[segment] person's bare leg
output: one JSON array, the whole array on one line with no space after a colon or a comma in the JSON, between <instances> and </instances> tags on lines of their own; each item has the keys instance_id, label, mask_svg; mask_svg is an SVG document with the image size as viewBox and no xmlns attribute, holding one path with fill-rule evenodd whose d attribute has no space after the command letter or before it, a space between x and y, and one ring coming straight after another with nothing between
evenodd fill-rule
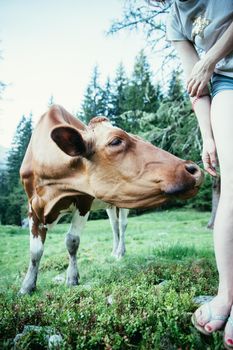
<instances>
[{"instance_id":1,"label":"person's bare leg","mask_svg":"<svg viewBox=\"0 0 233 350\"><path fill-rule=\"evenodd\" d=\"M213 319L216 316L228 316L230 312L233 301L233 91L222 91L213 98L211 109L211 113L212 127L216 144L220 166L221 174L221 193L214 228L214 244L216 260L219 276L219 284L217 296L211 301L209 305ZM209 321L209 312L207 306L202 306L195 313L198 323L206 329L210 333L222 327L226 323L222 320L217 320ZM233 336L233 327L231 333L227 337Z\"/></svg>"}]
</instances>

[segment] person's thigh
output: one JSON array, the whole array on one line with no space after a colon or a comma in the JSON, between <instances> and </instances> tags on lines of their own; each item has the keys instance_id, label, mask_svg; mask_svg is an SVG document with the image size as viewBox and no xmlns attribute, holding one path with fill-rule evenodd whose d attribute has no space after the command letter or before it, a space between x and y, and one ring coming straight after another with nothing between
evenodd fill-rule
<instances>
[{"instance_id":1,"label":"person's thigh","mask_svg":"<svg viewBox=\"0 0 233 350\"><path fill-rule=\"evenodd\" d=\"M211 107L211 117L212 127L216 145L219 162L220 166L222 186L221 186L223 191L230 191L233 195L233 90L226 90L218 93L213 99Z\"/></svg>"}]
</instances>

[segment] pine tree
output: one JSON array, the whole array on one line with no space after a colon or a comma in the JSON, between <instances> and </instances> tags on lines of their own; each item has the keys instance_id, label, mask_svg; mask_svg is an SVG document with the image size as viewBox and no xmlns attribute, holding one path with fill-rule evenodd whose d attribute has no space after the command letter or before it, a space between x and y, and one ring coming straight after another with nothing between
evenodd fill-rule
<instances>
[{"instance_id":1,"label":"pine tree","mask_svg":"<svg viewBox=\"0 0 233 350\"><path fill-rule=\"evenodd\" d=\"M125 126L120 115L124 113L126 110L125 108L127 104L126 103L126 96L125 94L128 81L123 64L121 63L120 63L116 71L116 76L113 82L113 91L112 96L113 112L112 121L114 125L116 125L122 128L125 128Z\"/></svg>"},{"instance_id":2,"label":"pine tree","mask_svg":"<svg viewBox=\"0 0 233 350\"><path fill-rule=\"evenodd\" d=\"M169 82L168 89L168 100L175 101L179 101L187 99L187 95L184 90L184 86L180 76L181 73L178 71L173 71Z\"/></svg>"},{"instance_id":3,"label":"pine tree","mask_svg":"<svg viewBox=\"0 0 233 350\"><path fill-rule=\"evenodd\" d=\"M6 182L5 174L1 174L1 181L0 187L3 183L5 187L3 194L0 198L0 208L4 208L3 209L1 217L2 224L14 224L19 225L21 224L22 212L26 212L25 205L26 207L26 197L23 189L20 183L19 178L19 170L31 136L32 130L32 114L27 119L24 115L21 119L18 125L12 142L12 146L7 159L7 170L6 168L7 178Z\"/></svg>"},{"instance_id":4,"label":"pine tree","mask_svg":"<svg viewBox=\"0 0 233 350\"><path fill-rule=\"evenodd\" d=\"M111 81L109 77L107 77L107 79L103 89L102 89L100 105L102 109L102 115L106 116L108 118L112 121L113 117L113 100L112 102L113 97L112 92L112 88ZM101 110L100 111L101 113Z\"/></svg>"},{"instance_id":5,"label":"pine tree","mask_svg":"<svg viewBox=\"0 0 233 350\"><path fill-rule=\"evenodd\" d=\"M95 66L93 72L90 83L89 84L87 88L85 93L81 111L81 115L84 122L88 124L90 120L94 117L99 115L103 115L105 112L105 108L104 108L102 96L103 96L103 90L99 82L99 77L100 75L98 66Z\"/></svg>"},{"instance_id":6,"label":"pine tree","mask_svg":"<svg viewBox=\"0 0 233 350\"><path fill-rule=\"evenodd\" d=\"M121 117L124 121L128 131L136 133L140 131L140 120L144 112L149 113L155 113L159 107L160 102L161 98L161 90L158 84L155 88L151 80L151 73L149 64L146 56L142 50L136 58L134 66L133 74L131 79L127 85L124 90L124 97L123 110L125 111Z\"/></svg>"},{"instance_id":7,"label":"pine tree","mask_svg":"<svg viewBox=\"0 0 233 350\"><path fill-rule=\"evenodd\" d=\"M23 115L18 125L12 142L11 149L8 155L7 162L7 167L9 179L9 183L13 186L17 185L19 180L19 170L26 150L32 133L32 115L30 114L28 118L24 116Z\"/></svg>"},{"instance_id":8,"label":"pine tree","mask_svg":"<svg viewBox=\"0 0 233 350\"><path fill-rule=\"evenodd\" d=\"M9 201L8 194L9 194L8 181L7 171L5 169L1 169L0 172L0 224L6 224L6 212L9 205Z\"/></svg>"},{"instance_id":9,"label":"pine tree","mask_svg":"<svg viewBox=\"0 0 233 350\"><path fill-rule=\"evenodd\" d=\"M147 112L155 112L158 108L158 101L155 87L154 86L151 81L151 73L149 64L146 56L142 50L136 58L131 82L128 90L128 94L127 103L130 110L139 110Z\"/></svg>"}]
</instances>

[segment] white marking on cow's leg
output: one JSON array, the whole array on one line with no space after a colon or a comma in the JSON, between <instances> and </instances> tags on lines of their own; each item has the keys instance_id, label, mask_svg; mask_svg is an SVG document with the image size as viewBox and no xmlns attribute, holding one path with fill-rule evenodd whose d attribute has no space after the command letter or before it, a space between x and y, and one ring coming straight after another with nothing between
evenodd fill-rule
<instances>
[{"instance_id":1,"label":"white marking on cow's leg","mask_svg":"<svg viewBox=\"0 0 233 350\"><path fill-rule=\"evenodd\" d=\"M80 235L83 230L88 218L89 212L84 216L81 216L79 210L75 210L72 220L71 225L66 237L66 244L69 254L69 265L67 270L67 274L66 283L69 286L73 286L78 284L79 275L78 270L77 264L77 260L76 256L80 241Z\"/></svg>"},{"instance_id":2,"label":"white marking on cow's leg","mask_svg":"<svg viewBox=\"0 0 233 350\"><path fill-rule=\"evenodd\" d=\"M129 211L128 209L119 208L119 230L120 234L118 247L117 249L116 256L118 259L124 256L126 251L125 244L125 234L127 226L128 221L127 220L128 215Z\"/></svg>"},{"instance_id":3,"label":"white marking on cow's leg","mask_svg":"<svg viewBox=\"0 0 233 350\"><path fill-rule=\"evenodd\" d=\"M113 239L113 243L112 256L116 256L119 243L119 234L120 236L119 227L119 221L117 215L117 209L114 205L113 207L106 209L110 221L111 229L112 227Z\"/></svg>"},{"instance_id":4,"label":"white marking on cow's leg","mask_svg":"<svg viewBox=\"0 0 233 350\"><path fill-rule=\"evenodd\" d=\"M44 246L41 238L39 234L36 236L32 233L34 222L33 223L33 218L29 218L30 238L30 260L28 269L20 290L19 294L25 294L30 293L35 290L40 260L43 254ZM37 229L39 230L39 226Z\"/></svg>"}]
</instances>

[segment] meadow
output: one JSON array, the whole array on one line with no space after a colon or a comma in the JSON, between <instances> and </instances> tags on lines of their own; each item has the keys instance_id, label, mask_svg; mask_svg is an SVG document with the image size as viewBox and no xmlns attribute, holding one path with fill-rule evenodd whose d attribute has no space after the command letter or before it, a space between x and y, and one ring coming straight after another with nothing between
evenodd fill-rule
<instances>
[{"instance_id":1,"label":"meadow","mask_svg":"<svg viewBox=\"0 0 233 350\"><path fill-rule=\"evenodd\" d=\"M49 348L68 349L153 349L157 350L184 349L215 350L222 349L222 333L218 332L209 337L203 336L192 327L190 318L197 306L194 297L202 295L215 295L217 286L217 274L214 260L212 234L206 227L210 213L183 209L147 213L136 217L130 217L126 234L126 256L118 261L111 257L112 236L108 220L89 221L82 236L78 256L80 283L78 287L68 288L53 278L59 275L60 279L64 279L68 261L64 240L69 224L58 224L47 236L44 253L41 263L36 292L30 296L19 297L17 294L28 265L29 253L28 230L13 226L0 226L0 349L13 349L15 336L23 331L25 326L39 326L37 329L33 327L18 340L15 349L48 349L48 333L59 334L61 341L57 347L53 343Z\"/></svg>"}]
</instances>

